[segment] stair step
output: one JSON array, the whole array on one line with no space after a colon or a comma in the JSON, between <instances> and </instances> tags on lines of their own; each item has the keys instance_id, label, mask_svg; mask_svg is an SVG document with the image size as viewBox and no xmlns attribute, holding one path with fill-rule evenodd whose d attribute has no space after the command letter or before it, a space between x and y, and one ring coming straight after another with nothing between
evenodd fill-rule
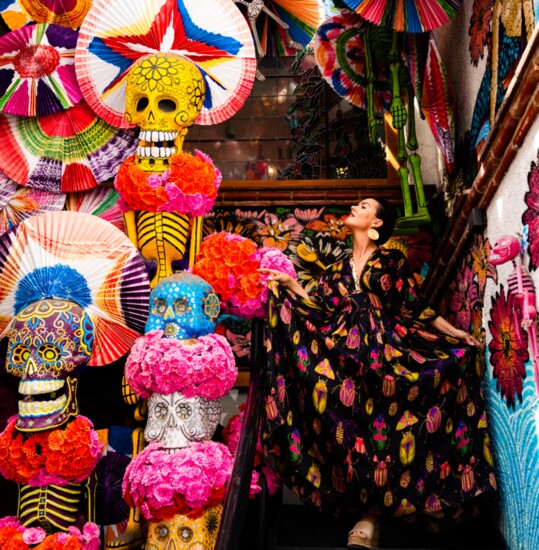
<instances>
[{"instance_id":1,"label":"stair step","mask_svg":"<svg viewBox=\"0 0 539 550\"><path fill-rule=\"evenodd\" d=\"M476 518L468 524L444 533L433 533L410 527L397 520L385 518L382 522L380 548L398 550L505 550L506 546L491 515L484 515ZM346 545L348 533L351 528L350 523L329 516L323 515L303 505L282 505L275 519L275 539L274 550L347 550Z\"/></svg>"}]
</instances>

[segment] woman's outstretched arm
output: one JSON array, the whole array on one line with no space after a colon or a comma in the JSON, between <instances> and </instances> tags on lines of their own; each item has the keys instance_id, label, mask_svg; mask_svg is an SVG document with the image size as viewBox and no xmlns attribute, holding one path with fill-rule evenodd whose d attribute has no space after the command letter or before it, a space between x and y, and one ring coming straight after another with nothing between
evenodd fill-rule
<instances>
[{"instance_id":1,"label":"woman's outstretched arm","mask_svg":"<svg viewBox=\"0 0 539 550\"><path fill-rule=\"evenodd\" d=\"M478 347L482 346L480 344L474 336L461 329L458 329L442 317L439 316L430 321L430 325L435 329L440 332L463 341L467 344Z\"/></svg>"}]
</instances>

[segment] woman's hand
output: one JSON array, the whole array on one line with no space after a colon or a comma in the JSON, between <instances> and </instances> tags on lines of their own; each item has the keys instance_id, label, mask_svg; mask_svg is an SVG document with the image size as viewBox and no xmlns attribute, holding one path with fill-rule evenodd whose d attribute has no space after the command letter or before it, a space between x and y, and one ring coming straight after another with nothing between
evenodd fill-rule
<instances>
[{"instance_id":1,"label":"woman's hand","mask_svg":"<svg viewBox=\"0 0 539 550\"><path fill-rule=\"evenodd\" d=\"M480 342L472 335L463 330L457 329L455 329L455 334L452 334L454 337L465 342L467 344L471 346L473 345L474 346L478 348L482 347Z\"/></svg>"},{"instance_id":2,"label":"woman's hand","mask_svg":"<svg viewBox=\"0 0 539 550\"><path fill-rule=\"evenodd\" d=\"M474 336L463 330L457 328L440 316L438 316L430 322L431 326L437 330L442 333L460 340L464 342L468 345L473 346L480 348L484 347Z\"/></svg>"},{"instance_id":3,"label":"woman's hand","mask_svg":"<svg viewBox=\"0 0 539 550\"><path fill-rule=\"evenodd\" d=\"M309 295L298 282L298 281L286 273L274 269L264 268L260 268L257 272L269 274L268 275L267 281L274 281L302 297L308 299Z\"/></svg>"}]
</instances>

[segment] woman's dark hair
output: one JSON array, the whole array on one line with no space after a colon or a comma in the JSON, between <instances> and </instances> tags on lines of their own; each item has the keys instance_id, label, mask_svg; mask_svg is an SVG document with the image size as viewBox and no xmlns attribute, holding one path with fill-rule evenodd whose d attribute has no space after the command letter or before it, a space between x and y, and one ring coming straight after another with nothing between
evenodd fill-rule
<instances>
[{"instance_id":1,"label":"woman's dark hair","mask_svg":"<svg viewBox=\"0 0 539 550\"><path fill-rule=\"evenodd\" d=\"M379 246L388 241L392 234L394 229L397 217L395 209L386 199L380 198L374 198L378 205L375 216L383 222L382 226L375 228L379 234L379 238L374 243Z\"/></svg>"}]
</instances>

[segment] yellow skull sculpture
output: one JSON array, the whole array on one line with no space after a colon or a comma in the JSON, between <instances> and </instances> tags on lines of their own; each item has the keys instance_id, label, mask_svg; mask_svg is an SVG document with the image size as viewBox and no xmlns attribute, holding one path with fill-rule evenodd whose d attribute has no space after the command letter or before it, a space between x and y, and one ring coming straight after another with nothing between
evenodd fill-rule
<instances>
[{"instance_id":1,"label":"yellow skull sculpture","mask_svg":"<svg viewBox=\"0 0 539 550\"><path fill-rule=\"evenodd\" d=\"M200 72L194 63L182 57L170 54L158 53L141 58L132 67L129 73L126 90L126 119L141 128L139 145L136 156L137 164L142 170L150 172L162 172L168 169L168 157L182 150L184 138L188 129L196 120L203 105L205 90L204 81Z\"/></svg>"}]
</instances>

